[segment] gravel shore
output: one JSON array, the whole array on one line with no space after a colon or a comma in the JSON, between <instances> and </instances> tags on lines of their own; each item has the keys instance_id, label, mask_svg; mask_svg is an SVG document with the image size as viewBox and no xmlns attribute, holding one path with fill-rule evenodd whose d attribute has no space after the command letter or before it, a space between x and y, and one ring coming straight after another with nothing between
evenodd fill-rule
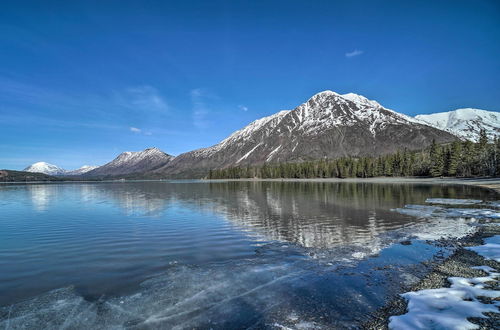
<instances>
[{"instance_id":1,"label":"gravel shore","mask_svg":"<svg viewBox=\"0 0 500 330\"><path fill-rule=\"evenodd\" d=\"M455 253L443 262L435 264L432 271L418 283L408 288L406 292L428 289L434 289L444 287L450 287L448 277L466 277L468 278L488 275L483 271L470 268L476 266L489 266L500 271L500 263L493 260L487 260L474 252L465 249L465 247L474 246L483 244L483 239L496 235L500 235L500 226L496 224L491 224L479 227L478 231L474 234L461 239L457 243L459 246ZM389 317L391 316L405 314L407 310L407 301L398 295L391 302L371 316L369 320L362 325L362 329L388 329ZM478 325L480 329L500 329L500 314L496 313L490 313L488 318L475 318L468 320ZM500 285L497 281L492 288L500 291Z\"/></svg>"}]
</instances>

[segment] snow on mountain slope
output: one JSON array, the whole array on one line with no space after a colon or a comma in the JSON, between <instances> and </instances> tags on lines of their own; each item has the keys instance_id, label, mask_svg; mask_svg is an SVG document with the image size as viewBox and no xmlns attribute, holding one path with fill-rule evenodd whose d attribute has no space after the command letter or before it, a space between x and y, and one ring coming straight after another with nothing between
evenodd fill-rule
<instances>
[{"instance_id":1,"label":"snow on mountain slope","mask_svg":"<svg viewBox=\"0 0 500 330\"><path fill-rule=\"evenodd\" d=\"M100 166L97 166L85 165L77 169L69 171L66 172L65 175L81 175L86 173L99 167Z\"/></svg>"},{"instance_id":2,"label":"snow on mountain slope","mask_svg":"<svg viewBox=\"0 0 500 330\"><path fill-rule=\"evenodd\" d=\"M38 162L31 165L24 169L24 171L31 172L42 173L50 175L60 176L65 175L63 176L69 175L67 176L74 175L80 175L92 170L99 166L93 166L85 165L80 168L73 170L66 170L59 167L55 165L44 162Z\"/></svg>"},{"instance_id":3,"label":"snow on mountain slope","mask_svg":"<svg viewBox=\"0 0 500 330\"><path fill-rule=\"evenodd\" d=\"M88 176L108 176L136 173L149 171L166 164L171 161L174 157L165 153L157 148L149 148L142 151L134 152L124 152L122 153L112 161L106 164L85 173Z\"/></svg>"},{"instance_id":4,"label":"snow on mountain slope","mask_svg":"<svg viewBox=\"0 0 500 330\"><path fill-rule=\"evenodd\" d=\"M64 175L67 171L55 165L44 162L37 162L25 168L24 171L35 173L42 173L50 175Z\"/></svg>"},{"instance_id":5,"label":"snow on mountain slope","mask_svg":"<svg viewBox=\"0 0 500 330\"><path fill-rule=\"evenodd\" d=\"M458 109L453 111L438 113L423 115L417 115L416 118L425 122L435 127L449 132L464 139L474 141L478 140L480 130L485 129L489 138L492 139L496 136L500 136L500 113L496 112L470 108L466 108L462 109Z\"/></svg>"},{"instance_id":6,"label":"snow on mountain slope","mask_svg":"<svg viewBox=\"0 0 500 330\"><path fill-rule=\"evenodd\" d=\"M200 173L207 169L221 168L231 166L249 166L261 164L265 162L280 162L301 161L310 159L333 158L350 155L355 156L376 155L389 153L406 148L411 149L420 149L430 144L434 138L438 142L448 142L456 139L453 135L430 126L422 121L383 107L378 102L367 99L363 96L351 93L342 95L331 91L324 91L313 96L306 102L291 110L284 110L270 116L259 119L232 134L218 144L211 147L196 150L179 155L173 161L158 169L154 173L171 174L186 172L190 175Z\"/></svg>"}]
</instances>

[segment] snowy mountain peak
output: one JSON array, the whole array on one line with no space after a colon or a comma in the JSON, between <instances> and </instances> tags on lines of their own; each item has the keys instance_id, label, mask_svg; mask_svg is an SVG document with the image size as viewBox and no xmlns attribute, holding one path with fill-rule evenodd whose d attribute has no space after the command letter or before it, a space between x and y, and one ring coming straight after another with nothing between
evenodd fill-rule
<instances>
[{"instance_id":1,"label":"snowy mountain peak","mask_svg":"<svg viewBox=\"0 0 500 330\"><path fill-rule=\"evenodd\" d=\"M320 103L325 100L333 97L334 100L339 101L343 101L339 99L347 100L356 104L359 105L375 107L382 107L377 101L371 100L362 95L357 94L353 93L340 94L330 90L326 90L313 95L306 103L312 102L315 103Z\"/></svg>"},{"instance_id":2,"label":"snowy mountain peak","mask_svg":"<svg viewBox=\"0 0 500 330\"><path fill-rule=\"evenodd\" d=\"M83 165L83 166L76 170L74 171L84 171L86 172L96 168L100 166L90 165Z\"/></svg>"},{"instance_id":3,"label":"snowy mountain peak","mask_svg":"<svg viewBox=\"0 0 500 330\"><path fill-rule=\"evenodd\" d=\"M139 151L130 151L124 152L119 155L112 161L88 172L87 175L94 176L118 175L142 172L153 169L159 166L164 165L171 161L174 157L165 153L161 150L155 147Z\"/></svg>"},{"instance_id":4,"label":"snowy mountain peak","mask_svg":"<svg viewBox=\"0 0 500 330\"><path fill-rule=\"evenodd\" d=\"M382 107L379 103L373 100L369 100L369 99L361 95L353 93L349 93L341 95L343 98L348 100L354 103L368 106L377 107Z\"/></svg>"},{"instance_id":5,"label":"snowy mountain peak","mask_svg":"<svg viewBox=\"0 0 500 330\"><path fill-rule=\"evenodd\" d=\"M144 154L152 155L155 154L166 154L163 151L158 148L154 147L150 148L148 148L141 152Z\"/></svg>"},{"instance_id":6,"label":"snowy mountain peak","mask_svg":"<svg viewBox=\"0 0 500 330\"><path fill-rule=\"evenodd\" d=\"M325 91L320 92L313 95L309 100L312 100L324 98L330 96L339 96L339 94L333 91L329 90L325 90Z\"/></svg>"},{"instance_id":7,"label":"snowy mountain peak","mask_svg":"<svg viewBox=\"0 0 500 330\"><path fill-rule=\"evenodd\" d=\"M24 169L24 171L35 173L42 173L50 175L60 175L66 173L67 171L55 165L44 162L37 162L33 164Z\"/></svg>"},{"instance_id":8,"label":"snowy mountain peak","mask_svg":"<svg viewBox=\"0 0 500 330\"><path fill-rule=\"evenodd\" d=\"M423 121L432 126L449 132L466 140L477 141L479 137L479 133L481 129L485 129L487 134L490 139L500 135L500 113L491 111L471 108L465 108L452 111L416 116L416 118Z\"/></svg>"},{"instance_id":9,"label":"snowy mountain peak","mask_svg":"<svg viewBox=\"0 0 500 330\"><path fill-rule=\"evenodd\" d=\"M100 166L87 165L85 165L77 169L70 171L68 171L64 174L67 175L81 175L86 173L99 167Z\"/></svg>"}]
</instances>

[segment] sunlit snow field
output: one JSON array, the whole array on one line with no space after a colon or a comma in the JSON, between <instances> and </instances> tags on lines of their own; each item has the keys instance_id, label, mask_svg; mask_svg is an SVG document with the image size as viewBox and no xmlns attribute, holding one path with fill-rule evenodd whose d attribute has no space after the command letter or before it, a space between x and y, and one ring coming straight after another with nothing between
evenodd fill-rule
<instances>
[{"instance_id":1,"label":"sunlit snow field","mask_svg":"<svg viewBox=\"0 0 500 330\"><path fill-rule=\"evenodd\" d=\"M428 270L425 261L447 257L453 248L431 243L434 239L460 237L473 232L478 218L491 219L499 217L494 193L472 187L407 184L377 184L302 182L156 182L0 185L0 328L70 327L75 328L108 328L114 326L164 328L313 328L350 327L365 321L368 313L384 305L388 299L419 279Z\"/></svg>"}]
</instances>

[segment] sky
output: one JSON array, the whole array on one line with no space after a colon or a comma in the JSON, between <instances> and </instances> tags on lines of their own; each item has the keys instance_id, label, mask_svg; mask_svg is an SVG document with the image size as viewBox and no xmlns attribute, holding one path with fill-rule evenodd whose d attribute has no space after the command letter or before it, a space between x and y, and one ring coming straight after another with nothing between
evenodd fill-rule
<instances>
[{"instance_id":1,"label":"sky","mask_svg":"<svg viewBox=\"0 0 500 330\"><path fill-rule=\"evenodd\" d=\"M122 152L157 147L172 155L215 144L252 121L285 109L293 109L321 90L331 90L341 93L353 92L376 100L384 106L409 115L447 111L466 106L500 112L500 1L250 1L8 1L3 1L0 13L0 168L21 169L37 161L45 161L67 169L77 168L85 164L98 165L106 163Z\"/></svg>"}]
</instances>

